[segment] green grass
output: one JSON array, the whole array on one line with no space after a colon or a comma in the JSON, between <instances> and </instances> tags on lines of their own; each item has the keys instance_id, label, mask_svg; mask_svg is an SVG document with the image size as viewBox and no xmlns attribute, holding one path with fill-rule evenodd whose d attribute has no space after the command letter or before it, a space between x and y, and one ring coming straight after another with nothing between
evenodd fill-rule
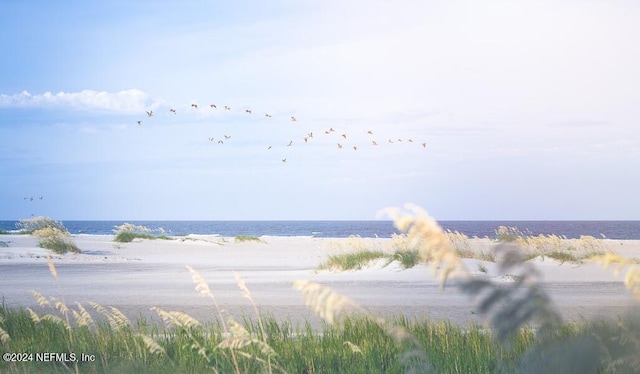
<instances>
[{"instance_id":1,"label":"green grass","mask_svg":"<svg viewBox=\"0 0 640 374\"><path fill-rule=\"evenodd\" d=\"M337 372L360 373L403 373L412 362L412 355L425 358L437 372L459 372L494 373L500 368L513 372L516 362L527 349L535 345L537 339L531 330L522 330L514 339L510 350L497 345L492 334L475 325L460 327L447 322L434 322L427 320L412 320L399 316L391 319L391 323L403 328L416 338L418 350L411 344L397 342L377 323L365 318L348 318L340 325L324 325L319 332L308 324L294 326L288 321L279 321L269 316L262 319L267 344L276 352L271 361L274 372L305 373ZM3 352L71 352L95 355L95 362L77 362L79 372L135 372L144 373L173 372L177 373L210 372L213 367L220 372L234 372L234 364L228 350L218 347L223 340L220 323L210 323L194 328L167 327L143 318L121 326L115 326L104 321L84 326L73 326L69 329L65 328L65 322L56 322L42 318L36 322L27 310L4 307L0 309L0 326L11 338L3 344ZM0 372L16 373L39 372L73 372L76 363L67 363L69 369L56 362L0 362ZM250 345L243 348L247 355L238 355L238 367L242 373L265 372L266 364L258 359L261 354L259 345ZM240 324L252 336L260 336L262 332L256 320L247 319ZM157 353L152 353L141 335L151 337L162 350ZM195 340L207 354L206 360L193 346ZM575 330L567 329L564 335L568 336Z\"/></svg>"},{"instance_id":2,"label":"green grass","mask_svg":"<svg viewBox=\"0 0 640 374\"><path fill-rule=\"evenodd\" d=\"M235 236L235 241L238 242L244 242L253 241L262 242L262 241L259 237L253 236L241 235L237 235L239 236Z\"/></svg>"},{"instance_id":3,"label":"green grass","mask_svg":"<svg viewBox=\"0 0 640 374\"><path fill-rule=\"evenodd\" d=\"M321 270L326 269L351 270L360 269L371 261L388 257L383 251L362 250L357 252L334 255L330 255L327 260L317 268Z\"/></svg>"},{"instance_id":4,"label":"green grass","mask_svg":"<svg viewBox=\"0 0 640 374\"><path fill-rule=\"evenodd\" d=\"M128 231L124 231L118 233L114 239L115 242L127 243L132 242L135 238L143 239L147 239L151 240L160 239L169 240L170 238L164 235L158 236L150 234L144 233L140 233Z\"/></svg>"}]
</instances>

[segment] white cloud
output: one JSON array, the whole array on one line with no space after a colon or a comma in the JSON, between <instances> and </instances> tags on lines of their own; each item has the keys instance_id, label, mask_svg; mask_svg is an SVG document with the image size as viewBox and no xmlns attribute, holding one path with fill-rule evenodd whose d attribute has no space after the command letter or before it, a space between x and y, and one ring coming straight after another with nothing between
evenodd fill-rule
<instances>
[{"instance_id":1,"label":"white cloud","mask_svg":"<svg viewBox=\"0 0 640 374\"><path fill-rule=\"evenodd\" d=\"M130 89L117 92L112 92L89 90L85 90L78 92L59 92L55 94L48 92L41 94L32 94L26 91L14 95L0 94L0 107L62 108L66 107L128 114L133 113L140 113L149 108L159 105L153 101L148 94L141 90L137 89Z\"/></svg>"}]
</instances>

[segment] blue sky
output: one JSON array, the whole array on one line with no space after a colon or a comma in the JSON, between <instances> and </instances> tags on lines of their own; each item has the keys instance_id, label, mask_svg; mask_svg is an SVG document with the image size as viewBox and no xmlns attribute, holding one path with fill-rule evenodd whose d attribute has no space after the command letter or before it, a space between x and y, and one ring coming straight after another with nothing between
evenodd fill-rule
<instances>
[{"instance_id":1,"label":"blue sky","mask_svg":"<svg viewBox=\"0 0 640 374\"><path fill-rule=\"evenodd\" d=\"M60 219L184 219L188 220L297 219L374 219L378 210L410 202L421 206L437 219L640 219L640 117L638 111L640 100L640 6L634 1L338 1L306 2L286 1L240 1L68 2L62 7L46 1L4 1L0 7L0 219L19 219L35 214Z\"/></svg>"}]
</instances>

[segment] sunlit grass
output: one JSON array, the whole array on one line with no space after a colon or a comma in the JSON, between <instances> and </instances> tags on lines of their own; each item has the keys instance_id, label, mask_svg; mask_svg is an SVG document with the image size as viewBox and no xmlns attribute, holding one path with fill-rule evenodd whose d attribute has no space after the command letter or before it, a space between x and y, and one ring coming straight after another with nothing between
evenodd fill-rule
<instances>
[{"instance_id":1,"label":"sunlit grass","mask_svg":"<svg viewBox=\"0 0 640 374\"><path fill-rule=\"evenodd\" d=\"M126 243L131 242L135 239L146 239L150 240L159 239L170 239L162 228L155 229L151 229L145 226L127 223L115 227L114 231L115 235L114 241L119 242Z\"/></svg>"},{"instance_id":2,"label":"sunlit grass","mask_svg":"<svg viewBox=\"0 0 640 374\"><path fill-rule=\"evenodd\" d=\"M235 241L238 242L251 242L253 241L258 242L262 242L262 241L259 237L255 236L239 235L237 236L235 236Z\"/></svg>"}]
</instances>

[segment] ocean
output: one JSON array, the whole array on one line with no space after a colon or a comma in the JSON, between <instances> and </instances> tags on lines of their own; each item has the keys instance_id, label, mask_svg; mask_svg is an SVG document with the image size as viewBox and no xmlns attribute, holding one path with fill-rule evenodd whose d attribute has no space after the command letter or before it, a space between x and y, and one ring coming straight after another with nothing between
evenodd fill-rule
<instances>
[{"instance_id":1,"label":"ocean","mask_svg":"<svg viewBox=\"0 0 640 374\"><path fill-rule=\"evenodd\" d=\"M362 237L388 237L397 232L391 221L374 220L366 221L62 221L71 234L111 235L115 227L126 222L147 227L152 229L163 228L169 236L184 236L190 234L217 234L223 236L235 236L239 235L258 236L266 235L275 236L292 236L333 237L340 238L354 235ZM495 238L495 230L500 226L516 227L533 235L539 234L564 236L568 238L578 238L582 235L590 235L599 238L603 235L610 239L629 240L640 240L640 221L438 221L445 230L458 231L470 237L474 236ZM0 221L0 230L11 231L16 229L16 221Z\"/></svg>"}]
</instances>

